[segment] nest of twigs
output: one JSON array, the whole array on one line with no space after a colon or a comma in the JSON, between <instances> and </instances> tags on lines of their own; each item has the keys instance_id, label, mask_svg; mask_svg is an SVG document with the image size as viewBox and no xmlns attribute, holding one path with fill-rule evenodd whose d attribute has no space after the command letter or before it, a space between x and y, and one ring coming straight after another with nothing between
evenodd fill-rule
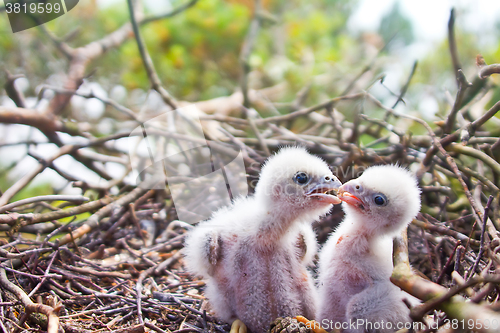
<instances>
[{"instance_id":1,"label":"nest of twigs","mask_svg":"<svg viewBox=\"0 0 500 333\"><path fill-rule=\"evenodd\" d=\"M212 315L203 292L204 283L185 273L181 252L187 225L178 221L169 187L151 189L129 185L122 179L114 179L98 167L107 161L127 157L127 153L114 148L113 142L130 134L130 130L142 121L132 111L112 101L103 101L125 114L133 123L129 131L98 138L73 127L59 113L77 88L89 59L99 53L89 53L90 45L71 51L88 57L72 57L66 89L55 90L56 96L45 114L33 113L24 108L11 79L5 90L17 104L17 108L0 108L0 122L25 124L39 129L60 149L52 158L40 159L38 168L3 191L0 200L0 227L4 233L0 249L0 328L5 332L59 331L72 332L227 332L230 327ZM431 126L418 117L397 113L367 92L356 89L356 78L347 85L348 89L341 95L314 106L305 107L303 91L290 103L282 115L263 118L245 111L243 116L205 112L206 103L197 105L206 136L224 146L242 151L251 192L262 162L281 146L299 144L328 161L342 182L354 178L369 165L398 163L415 171L421 182L423 209L408 229L408 253L413 272L398 260L393 282L423 301L423 305L412 310L413 320L444 324L447 319L474 320L488 316L497 320L500 274L498 208L500 177L500 146L498 121L495 116L500 107L500 101L473 120L467 111L489 89L488 76L498 72L498 65L487 66L479 60L478 76L473 83L484 86L464 105L463 96L472 88L461 72L457 71L458 92L453 108L442 122ZM68 196L43 196L13 203L11 199L45 168L53 168L90 198ZM65 174L52 163L57 157L69 155L109 181L105 185L97 186ZM269 103L245 88L230 98L216 101L226 108L241 114L241 104L231 107L236 95L245 106ZM333 227L342 220L342 212L337 206L331 214L315 225L319 242L323 242ZM57 140L58 131L86 137L88 143L68 145ZM153 86L163 98L165 106L175 110L176 103L150 72ZM175 143L192 140L189 136L160 129L160 135ZM349 122L336 107L341 102L354 112ZM361 105L384 112L383 116L376 118L364 114ZM425 134L416 136L408 130L410 124L419 125ZM98 42L111 48L120 42L112 38ZM404 99L407 87L402 87L398 102ZM396 244L396 251L405 251L404 242ZM360 136L372 138L370 142L361 145ZM482 326L478 331L494 331ZM126 33L113 38L128 38Z\"/></svg>"}]
</instances>

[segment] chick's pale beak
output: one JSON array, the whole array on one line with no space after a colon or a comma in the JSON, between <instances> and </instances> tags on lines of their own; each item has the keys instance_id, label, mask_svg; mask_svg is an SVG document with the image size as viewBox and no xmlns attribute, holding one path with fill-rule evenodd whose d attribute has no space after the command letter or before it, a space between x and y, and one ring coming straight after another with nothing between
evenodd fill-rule
<instances>
[{"instance_id":1,"label":"chick's pale beak","mask_svg":"<svg viewBox=\"0 0 500 333\"><path fill-rule=\"evenodd\" d=\"M329 178L329 180L324 179L316 184L312 184L312 187L306 192L306 196L310 197L314 197L324 202L332 204L337 204L341 203L341 200L332 194L327 193L332 191L336 193L338 189L342 184L336 178L332 179Z\"/></svg>"}]
</instances>

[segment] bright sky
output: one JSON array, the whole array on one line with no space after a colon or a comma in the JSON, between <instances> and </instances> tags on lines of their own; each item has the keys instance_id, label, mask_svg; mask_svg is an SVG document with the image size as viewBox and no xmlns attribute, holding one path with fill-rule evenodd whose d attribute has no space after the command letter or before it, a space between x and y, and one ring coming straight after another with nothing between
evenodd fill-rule
<instances>
[{"instance_id":1,"label":"bright sky","mask_svg":"<svg viewBox=\"0 0 500 333\"><path fill-rule=\"evenodd\" d=\"M457 18L456 25L460 25L468 30L483 33L486 39L493 28L496 21L500 21L500 1L496 0L409 0L399 0L403 12L411 20L414 25L414 31L416 36L419 41L424 41L433 42L444 39L447 33L447 24L452 6L457 9ZM361 0L356 11L349 21L349 27L354 30L376 30L382 17L391 10L392 6L398 0ZM485 40L485 42L494 43L499 41Z\"/></svg>"}]
</instances>

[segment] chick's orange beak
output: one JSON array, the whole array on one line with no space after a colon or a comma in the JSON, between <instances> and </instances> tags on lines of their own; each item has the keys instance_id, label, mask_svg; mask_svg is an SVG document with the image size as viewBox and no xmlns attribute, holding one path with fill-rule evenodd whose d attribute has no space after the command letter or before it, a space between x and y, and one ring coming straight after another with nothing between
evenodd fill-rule
<instances>
[{"instance_id":1,"label":"chick's orange beak","mask_svg":"<svg viewBox=\"0 0 500 333\"><path fill-rule=\"evenodd\" d=\"M363 202L357 197L349 192L340 189L338 193L338 197L340 200L345 202L350 205L357 207L363 206Z\"/></svg>"}]
</instances>

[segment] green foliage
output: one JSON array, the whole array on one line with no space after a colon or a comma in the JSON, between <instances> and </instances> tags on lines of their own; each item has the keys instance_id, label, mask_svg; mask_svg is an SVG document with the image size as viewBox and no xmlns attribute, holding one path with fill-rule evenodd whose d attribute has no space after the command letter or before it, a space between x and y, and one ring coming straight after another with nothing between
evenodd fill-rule
<instances>
[{"instance_id":1,"label":"green foliage","mask_svg":"<svg viewBox=\"0 0 500 333\"><path fill-rule=\"evenodd\" d=\"M141 31L158 73L163 83L173 95L180 99L196 101L231 94L239 84L241 69L239 55L253 14L248 1L203 0L198 2L194 7L179 15L142 26ZM252 70L262 70L268 84L275 84L286 78L291 80L291 84L300 88L314 75L324 73L326 63L343 62L345 54L356 45L353 37L347 34L345 27L355 1L338 0L334 1L314 1L297 0L289 2L283 1L264 2L265 8L276 20L263 20L252 55ZM64 72L67 62L38 27L15 35L7 33L0 35L0 48L11 52L2 52L0 60L13 72L27 74L32 87L42 83L51 75ZM129 19L127 6L113 6L101 10L92 3L79 3L78 8L46 25L58 38L66 40L73 47L79 47L104 37L126 23ZM137 88L148 89L149 83L134 40L131 39L118 49L113 49L92 63L88 71L94 75L90 79L99 82L107 91L117 84L123 85L130 91ZM265 65L282 51L290 64L277 76L269 75L270 67ZM314 65L312 69L303 70L305 58L314 56ZM36 50L36 57L23 53L21 49ZM279 34L275 33L276 25L280 25ZM160 13L155 12L146 14L156 15Z\"/></svg>"},{"instance_id":2,"label":"green foliage","mask_svg":"<svg viewBox=\"0 0 500 333\"><path fill-rule=\"evenodd\" d=\"M12 202L24 199L42 195L46 195L53 194L53 189L51 184L47 182L48 183L44 183L28 186L24 188L18 193L13 197Z\"/></svg>"},{"instance_id":3,"label":"green foliage","mask_svg":"<svg viewBox=\"0 0 500 333\"><path fill-rule=\"evenodd\" d=\"M208 0L197 3L196 7L182 15L177 16L171 19L155 22L141 29L161 79L173 94L179 98L194 100L205 99L219 95L226 95L231 92L240 75L239 54L241 45L244 38L250 17L249 9L241 5L229 3L219 0ZM134 82L126 81L126 86L133 86Z\"/></svg>"},{"instance_id":4,"label":"green foliage","mask_svg":"<svg viewBox=\"0 0 500 333\"><path fill-rule=\"evenodd\" d=\"M365 40L347 30L346 24L357 1L339 0L264 0L261 24L250 59L251 69L258 79L249 81L252 88L263 88L286 81L290 87L281 101L288 102L294 99L296 93L306 85L312 84L305 103L310 105L340 94L363 66L369 63L374 55L366 51ZM195 6L178 15L141 26L141 32L163 85L179 100L195 101L229 95L238 89L242 72L239 57L253 13L253 1L237 0L200 0ZM61 85L68 62L38 27L15 35L7 32L0 35L0 63L14 73L27 74L32 89L28 94L35 95L35 87L50 80L50 84ZM130 20L126 4L101 9L92 2L79 2L77 9L45 25L50 31L73 47L82 46L106 36ZM443 40L423 59L419 59L419 66L406 97L408 108L418 108L422 95L431 95L438 103L438 117L445 117L450 107L444 93L456 94L456 84L449 54L447 41ZM99 82L107 92L117 85L125 86L129 95L135 89L147 90L150 86L135 41L131 38L118 49L112 49L88 66L89 80ZM474 34L461 30L457 20L456 35L460 58L466 75L471 82L476 74L475 55L481 51L487 63L496 63L500 57L500 48L486 51L480 47ZM415 40L410 20L401 11L399 3L395 2L394 7L382 20L378 33L387 42L397 32L397 38L405 45ZM382 67L394 61L390 48L372 67L369 74L373 78L382 73ZM339 108L348 118L352 112L352 105L347 103ZM489 106L499 99L500 89L495 87ZM8 21L1 21L0 30L9 31ZM174 8L186 2L179 0L172 3ZM279 112L289 112L289 108L281 108ZM155 10L145 15L159 15ZM327 81L316 79L322 76L328 77ZM4 84L4 76L0 76L0 84ZM400 85L407 78L402 75ZM264 116L269 111L260 110ZM497 83L497 77L489 80ZM134 106L141 102L131 101Z\"/></svg>"}]
</instances>

